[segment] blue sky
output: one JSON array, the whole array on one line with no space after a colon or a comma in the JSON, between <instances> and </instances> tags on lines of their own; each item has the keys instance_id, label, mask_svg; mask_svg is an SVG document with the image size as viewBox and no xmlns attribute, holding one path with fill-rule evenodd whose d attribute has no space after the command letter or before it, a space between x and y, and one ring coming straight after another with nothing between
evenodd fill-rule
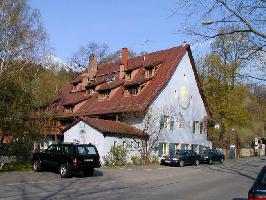
<instances>
[{"instance_id":1,"label":"blue sky","mask_svg":"<svg viewBox=\"0 0 266 200\"><path fill-rule=\"evenodd\" d=\"M191 42L191 37L183 35L177 31L177 25L185 20L176 15L169 17L176 5L175 0L136 0L132 1L126 0L99 0L95 1L83 0L29 0L30 7L39 9L42 16L42 20L50 39L50 44L54 49L56 55L65 60L71 57L72 53L77 50L80 46L85 44L91 41L99 43L106 43L110 47L110 51L115 51L125 47L129 48L137 52L146 51L154 51L168 48L182 44L183 41ZM146 40L150 41L148 45L144 45Z\"/></svg>"}]
</instances>

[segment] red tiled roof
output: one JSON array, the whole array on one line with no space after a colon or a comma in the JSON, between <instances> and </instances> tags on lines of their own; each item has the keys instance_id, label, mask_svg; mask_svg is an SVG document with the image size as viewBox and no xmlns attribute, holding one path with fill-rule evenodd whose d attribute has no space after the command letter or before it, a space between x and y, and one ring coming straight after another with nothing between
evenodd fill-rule
<instances>
[{"instance_id":1,"label":"red tiled roof","mask_svg":"<svg viewBox=\"0 0 266 200\"><path fill-rule=\"evenodd\" d=\"M97 90L100 91L112 89L116 88L123 84L125 81L123 80L114 80L116 81L112 81L110 82L104 83L101 85L100 86Z\"/></svg>"},{"instance_id":2,"label":"red tiled roof","mask_svg":"<svg viewBox=\"0 0 266 200\"><path fill-rule=\"evenodd\" d=\"M122 122L116 121L106 120L94 118L90 118L86 117L87 118L81 118L81 120L88 124L92 126L104 134L112 134L124 136L128 136L132 137L133 136L143 138L147 138L148 136L149 135L140 130L134 127Z\"/></svg>"},{"instance_id":3,"label":"red tiled roof","mask_svg":"<svg viewBox=\"0 0 266 200\"><path fill-rule=\"evenodd\" d=\"M128 59L128 62L126 70L137 69L138 67L138 71L133 80L124 82L117 81L119 76L120 63L118 62L109 64L99 65L95 80L96 81L87 85L90 86L103 85L98 87L100 90L107 89L112 89L116 87L115 94L110 96L110 98L105 100L98 100L98 92L96 92L88 99L84 103L75 113L65 115L63 105L70 102L77 102L85 93L84 91L75 93L71 93L72 85L70 84L63 88L59 95L60 101L55 102L55 105L50 105L56 108L58 112L62 114L61 117L82 116L87 116L107 114L115 113L130 112L145 110L163 88L170 79L184 55L188 52L198 86L200 87L199 78L197 75L189 45L185 45L147 54L145 56L140 56ZM132 84L140 84L148 81L145 87L141 91L139 95L133 96L124 96L125 86ZM145 77L145 67L153 66L156 65L160 65L152 78L147 80ZM202 97L207 111L209 111L201 88L199 88ZM116 81L108 83L107 82L115 78Z\"/></svg>"}]
</instances>

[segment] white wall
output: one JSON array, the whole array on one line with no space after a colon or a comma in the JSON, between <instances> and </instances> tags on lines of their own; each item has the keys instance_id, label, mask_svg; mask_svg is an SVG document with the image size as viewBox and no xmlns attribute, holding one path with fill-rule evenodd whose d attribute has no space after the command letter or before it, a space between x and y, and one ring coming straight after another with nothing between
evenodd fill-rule
<instances>
[{"instance_id":1,"label":"white wall","mask_svg":"<svg viewBox=\"0 0 266 200\"><path fill-rule=\"evenodd\" d=\"M108 136L104 137L102 133L82 121L81 121L75 125L64 133L64 142L73 143L87 144L89 143L93 144L97 147L102 163L103 161L103 157L107 155L110 151L111 148L115 141L119 144L122 145L124 140L127 144L128 145L127 149L129 150L128 155L128 160L130 163L130 159L132 155L135 155L140 156L140 154L137 148L137 145L135 141L131 138L123 138ZM132 141L134 146L132 149L130 148L131 144ZM136 141L141 142L138 138Z\"/></svg>"},{"instance_id":2,"label":"white wall","mask_svg":"<svg viewBox=\"0 0 266 200\"><path fill-rule=\"evenodd\" d=\"M151 125L159 129L160 116L164 114L168 115L173 117L174 121L174 130L170 131L169 129L164 131L160 136L160 142L170 143L196 144L211 147L211 143L207 139L207 131L205 125L203 130L203 134L193 134L193 121L198 121L203 122L204 117L207 116L207 113L198 88L189 58L188 53L186 53L177 67L175 72L168 83L160 93L154 100L151 104L150 108L153 115L157 115L155 121L157 121ZM145 123L145 118L144 121L129 120L128 123L138 128L143 129ZM182 128L178 127L181 123Z\"/></svg>"}]
</instances>

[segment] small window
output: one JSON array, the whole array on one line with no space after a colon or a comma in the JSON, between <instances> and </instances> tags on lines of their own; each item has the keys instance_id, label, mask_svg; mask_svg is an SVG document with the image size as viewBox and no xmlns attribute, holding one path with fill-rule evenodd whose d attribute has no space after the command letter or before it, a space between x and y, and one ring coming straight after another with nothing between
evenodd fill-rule
<instances>
[{"instance_id":1,"label":"small window","mask_svg":"<svg viewBox=\"0 0 266 200\"><path fill-rule=\"evenodd\" d=\"M127 71L126 74L125 79L127 80L131 80L132 76L132 71Z\"/></svg>"},{"instance_id":2,"label":"small window","mask_svg":"<svg viewBox=\"0 0 266 200\"><path fill-rule=\"evenodd\" d=\"M160 129L163 130L170 130L171 128L171 117L167 115L162 115L160 121ZM172 124L173 126L175 125L173 124Z\"/></svg>"},{"instance_id":3,"label":"small window","mask_svg":"<svg viewBox=\"0 0 266 200\"><path fill-rule=\"evenodd\" d=\"M72 91L70 92L74 93L77 92L77 85L72 85Z\"/></svg>"},{"instance_id":4,"label":"small window","mask_svg":"<svg viewBox=\"0 0 266 200\"><path fill-rule=\"evenodd\" d=\"M139 86L133 86L129 87L126 91L126 95L129 96L134 95L132 96L137 95L139 94Z\"/></svg>"},{"instance_id":5,"label":"small window","mask_svg":"<svg viewBox=\"0 0 266 200\"><path fill-rule=\"evenodd\" d=\"M135 143L131 142L130 149L132 150L134 146L134 144Z\"/></svg>"},{"instance_id":6,"label":"small window","mask_svg":"<svg viewBox=\"0 0 266 200\"><path fill-rule=\"evenodd\" d=\"M137 148L140 148L140 142L137 142Z\"/></svg>"},{"instance_id":7,"label":"small window","mask_svg":"<svg viewBox=\"0 0 266 200\"><path fill-rule=\"evenodd\" d=\"M155 68L154 67L150 67L146 69L146 74L145 72L146 78L148 78L153 77L155 72Z\"/></svg>"},{"instance_id":8,"label":"small window","mask_svg":"<svg viewBox=\"0 0 266 200\"><path fill-rule=\"evenodd\" d=\"M94 92L94 90L92 89L88 89L87 92L87 94L92 95Z\"/></svg>"},{"instance_id":9,"label":"small window","mask_svg":"<svg viewBox=\"0 0 266 200\"><path fill-rule=\"evenodd\" d=\"M114 141L113 147L114 146L118 145L117 144L117 141Z\"/></svg>"},{"instance_id":10,"label":"small window","mask_svg":"<svg viewBox=\"0 0 266 200\"><path fill-rule=\"evenodd\" d=\"M100 100L109 99L110 93L109 89L108 91L103 91L99 92L99 96L98 97Z\"/></svg>"},{"instance_id":11,"label":"small window","mask_svg":"<svg viewBox=\"0 0 266 200\"><path fill-rule=\"evenodd\" d=\"M201 126L199 121L193 121L193 133L198 134L202 133L201 132Z\"/></svg>"},{"instance_id":12,"label":"small window","mask_svg":"<svg viewBox=\"0 0 266 200\"><path fill-rule=\"evenodd\" d=\"M123 141L123 148L126 148L126 141Z\"/></svg>"}]
</instances>

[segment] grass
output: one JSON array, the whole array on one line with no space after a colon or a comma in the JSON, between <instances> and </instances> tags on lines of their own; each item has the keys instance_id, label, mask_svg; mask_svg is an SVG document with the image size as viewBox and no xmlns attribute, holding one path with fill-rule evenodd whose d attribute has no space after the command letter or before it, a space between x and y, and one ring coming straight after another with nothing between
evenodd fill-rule
<instances>
[{"instance_id":1,"label":"grass","mask_svg":"<svg viewBox=\"0 0 266 200\"><path fill-rule=\"evenodd\" d=\"M14 163L5 164L2 168L1 170L0 168L0 172L4 172L19 171L31 171L32 169L32 165L29 163L20 163L12 162Z\"/></svg>"}]
</instances>

